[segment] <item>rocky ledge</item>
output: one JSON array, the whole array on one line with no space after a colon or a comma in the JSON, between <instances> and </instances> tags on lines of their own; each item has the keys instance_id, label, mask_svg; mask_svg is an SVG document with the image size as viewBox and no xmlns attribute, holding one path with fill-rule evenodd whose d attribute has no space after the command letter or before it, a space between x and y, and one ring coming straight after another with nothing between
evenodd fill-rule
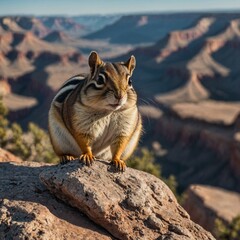
<instances>
[{"instance_id":1,"label":"rocky ledge","mask_svg":"<svg viewBox=\"0 0 240 240\"><path fill-rule=\"evenodd\" d=\"M236 217L240 215L240 194L236 192L229 191L225 189L220 188L211 186L197 185L191 185L186 192L186 198L183 206L188 212L193 220L202 226L206 229L214 233L216 219L219 219L225 223L229 223Z\"/></svg>"},{"instance_id":2,"label":"rocky ledge","mask_svg":"<svg viewBox=\"0 0 240 240\"><path fill-rule=\"evenodd\" d=\"M70 240L74 239L81 240L108 240L113 239L111 235L101 227L95 224L84 215L74 208L65 204L53 196L39 180L39 175L42 171L53 167L53 166L40 163L34 163L24 162L20 163L4 162L0 164L0 240L7 240Z\"/></svg>"},{"instance_id":3,"label":"rocky ledge","mask_svg":"<svg viewBox=\"0 0 240 240\"><path fill-rule=\"evenodd\" d=\"M188 214L177 202L174 196L167 186L160 180L153 176L143 172L128 168L123 174L117 173L112 170L109 164L98 161L91 167L82 166L78 161L63 165L52 165L40 163L18 162L5 162L7 158L3 155L4 160L0 165L0 239L7 240L17 239L55 240L69 240L76 239L80 240L131 239L141 239L145 240L152 239L164 240L214 239L211 234L198 225L191 221Z\"/></svg>"},{"instance_id":4,"label":"rocky ledge","mask_svg":"<svg viewBox=\"0 0 240 240\"><path fill-rule=\"evenodd\" d=\"M128 239L142 239L146 240L161 239L187 239L214 239L211 234L206 231L201 227L190 220L189 216L183 208L179 205L170 189L159 179L149 174L129 168L123 173L116 173L108 163L96 161L92 167L82 166L79 162L75 161L68 164L50 167L41 172L40 179L50 191L55 196L71 206L75 207L88 216L91 220L105 229L114 237L121 240Z\"/></svg>"}]
</instances>

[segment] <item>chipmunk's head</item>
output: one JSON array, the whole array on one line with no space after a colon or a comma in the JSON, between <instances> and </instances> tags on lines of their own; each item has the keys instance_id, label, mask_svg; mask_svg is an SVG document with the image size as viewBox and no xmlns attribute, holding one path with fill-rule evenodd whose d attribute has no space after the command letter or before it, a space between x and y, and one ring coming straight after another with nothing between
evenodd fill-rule
<instances>
[{"instance_id":1,"label":"chipmunk's head","mask_svg":"<svg viewBox=\"0 0 240 240\"><path fill-rule=\"evenodd\" d=\"M135 56L132 56L125 62L112 63L108 62L104 63L96 52L91 52L88 62L89 62L90 72L88 79L84 88L84 103L91 107L96 109L114 111L120 109L124 109L132 107L136 104L137 97L136 93L133 88L132 83L131 77L136 64Z\"/></svg>"}]
</instances>

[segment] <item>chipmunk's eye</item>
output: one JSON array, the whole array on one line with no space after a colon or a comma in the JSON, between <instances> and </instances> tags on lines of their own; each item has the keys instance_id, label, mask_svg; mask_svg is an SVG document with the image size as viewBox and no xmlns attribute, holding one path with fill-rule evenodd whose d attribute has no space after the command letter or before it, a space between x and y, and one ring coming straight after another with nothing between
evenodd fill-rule
<instances>
[{"instance_id":1,"label":"chipmunk's eye","mask_svg":"<svg viewBox=\"0 0 240 240\"><path fill-rule=\"evenodd\" d=\"M96 82L97 82L98 85L101 85L105 84L105 78L104 74L102 74L100 73Z\"/></svg>"},{"instance_id":2,"label":"chipmunk's eye","mask_svg":"<svg viewBox=\"0 0 240 240\"><path fill-rule=\"evenodd\" d=\"M128 85L131 86L132 86L132 81L130 77L128 80Z\"/></svg>"}]
</instances>

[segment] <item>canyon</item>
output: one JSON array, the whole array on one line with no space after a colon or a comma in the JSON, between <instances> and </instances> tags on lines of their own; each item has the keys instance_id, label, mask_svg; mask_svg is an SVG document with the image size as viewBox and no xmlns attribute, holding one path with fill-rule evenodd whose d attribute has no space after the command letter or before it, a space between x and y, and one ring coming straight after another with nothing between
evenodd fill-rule
<instances>
[{"instance_id":1,"label":"canyon","mask_svg":"<svg viewBox=\"0 0 240 240\"><path fill-rule=\"evenodd\" d=\"M124 16L98 18L100 24L96 25L87 18L47 17L0 17L0 93L3 97L4 102L10 111L9 117L12 122L17 121L25 128L30 120L47 129L47 116L50 103L57 90L66 79L79 73L89 71L87 63L88 56L91 50L96 50L105 61L121 61L126 59L131 55L136 56L137 64L132 80L139 97L138 104L143 117L144 132L139 146L146 146L155 154L157 162L161 164L163 176L175 175L178 185L178 191L183 192L193 184L209 185L231 191L240 192L240 74L239 66L240 58L240 13L178 13L174 14L144 14Z\"/></svg>"}]
</instances>

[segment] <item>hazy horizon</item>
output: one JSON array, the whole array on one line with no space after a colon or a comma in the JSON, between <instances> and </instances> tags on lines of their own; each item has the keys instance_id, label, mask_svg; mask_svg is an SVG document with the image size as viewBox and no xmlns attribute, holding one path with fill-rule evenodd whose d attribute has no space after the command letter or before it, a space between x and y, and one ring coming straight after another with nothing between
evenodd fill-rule
<instances>
[{"instance_id":1,"label":"hazy horizon","mask_svg":"<svg viewBox=\"0 0 240 240\"><path fill-rule=\"evenodd\" d=\"M231 0L227 2L220 0L202 0L201 2L197 2L190 0L170 0L166 1L158 0L151 0L151 3L141 0L115 1L111 0L92 0L92 2L71 0L53 0L49 1L45 0L37 1L24 0L20 1L16 0L1 0L0 16L13 15L31 15L35 16L54 15L52 16L61 15L75 16L82 15L105 15L126 14L155 13L166 13L189 12L236 12L240 11L240 1Z\"/></svg>"},{"instance_id":2,"label":"hazy horizon","mask_svg":"<svg viewBox=\"0 0 240 240\"><path fill-rule=\"evenodd\" d=\"M0 17L10 16L14 17L17 16L36 17L46 17L44 16L55 17L61 16L66 17L72 17L91 16L108 16L117 15L121 16L128 15L132 15L151 14L179 14L184 13L188 14L195 13L210 13L208 14L215 13L240 13L240 8L238 9L228 9L226 10L222 9L202 10L178 10L172 11L168 10L164 11L148 11L130 12L102 13L89 13L69 14L65 13L47 14L43 14L17 13L16 14L12 13L6 14L1 14L0 12Z\"/></svg>"}]
</instances>

